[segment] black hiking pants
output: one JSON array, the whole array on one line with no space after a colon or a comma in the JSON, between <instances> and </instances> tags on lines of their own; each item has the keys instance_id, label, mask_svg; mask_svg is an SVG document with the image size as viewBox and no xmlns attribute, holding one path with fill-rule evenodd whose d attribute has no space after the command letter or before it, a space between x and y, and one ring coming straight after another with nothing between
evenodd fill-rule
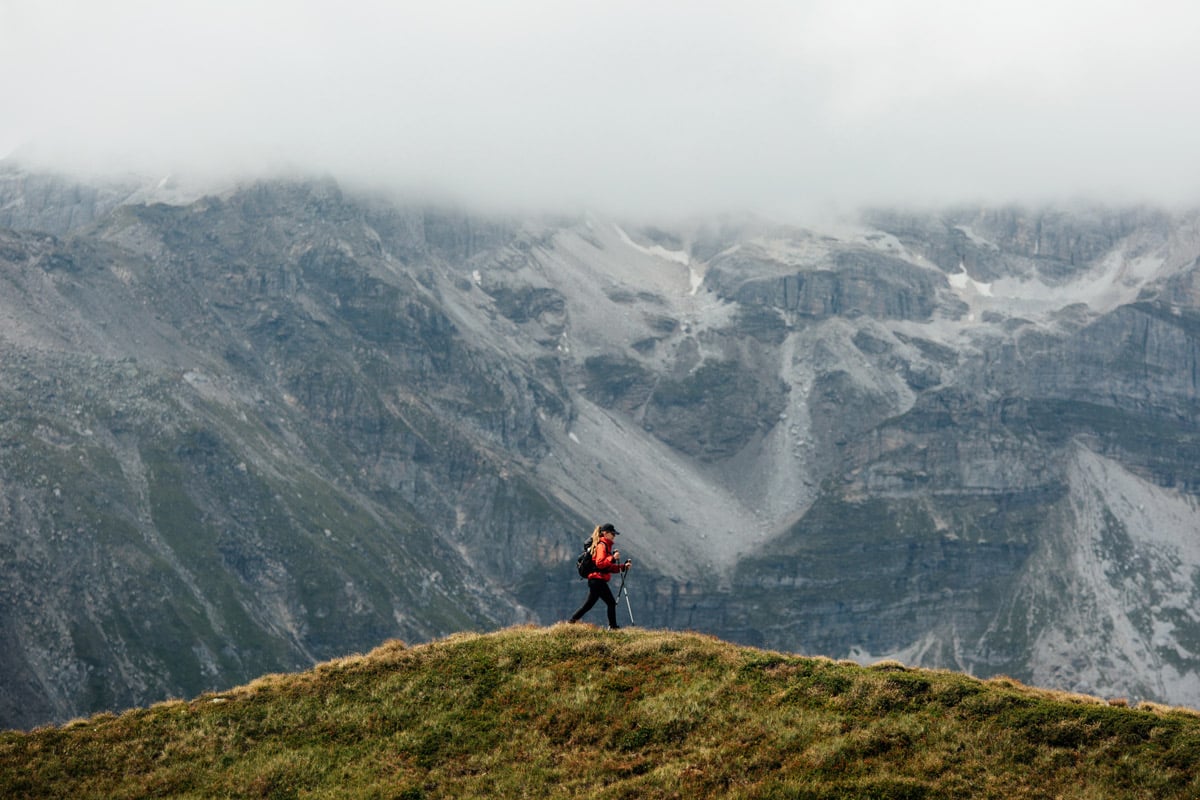
<instances>
[{"instance_id":1,"label":"black hiking pants","mask_svg":"<svg viewBox=\"0 0 1200 800\"><path fill-rule=\"evenodd\" d=\"M572 616L571 621L577 621L593 607L598 600L603 600L607 607L608 623L610 627L617 627L616 612L616 600L613 595L607 581L596 578L588 578L589 594L587 600Z\"/></svg>"}]
</instances>

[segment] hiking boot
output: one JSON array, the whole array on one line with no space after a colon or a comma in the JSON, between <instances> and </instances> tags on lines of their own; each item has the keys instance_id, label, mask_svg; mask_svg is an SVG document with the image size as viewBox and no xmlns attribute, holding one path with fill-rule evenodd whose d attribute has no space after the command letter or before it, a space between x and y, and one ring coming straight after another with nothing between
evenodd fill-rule
<instances>
[{"instance_id":1,"label":"hiking boot","mask_svg":"<svg viewBox=\"0 0 1200 800\"><path fill-rule=\"evenodd\" d=\"M618 625L611 625L607 627L610 630L619 630L622 628Z\"/></svg>"}]
</instances>

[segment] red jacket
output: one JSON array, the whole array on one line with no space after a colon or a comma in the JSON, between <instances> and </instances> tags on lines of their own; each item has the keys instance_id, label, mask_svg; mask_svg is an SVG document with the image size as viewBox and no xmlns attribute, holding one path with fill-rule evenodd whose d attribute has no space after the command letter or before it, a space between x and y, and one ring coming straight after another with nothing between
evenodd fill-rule
<instances>
[{"instance_id":1,"label":"red jacket","mask_svg":"<svg viewBox=\"0 0 1200 800\"><path fill-rule=\"evenodd\" d=\"M602 537L597 543L593 552L593 561L598 569L588 575L588 579L596 578L608 582L612 573L619 573L622 569L622 565L616 561L613 555L613 547Z\"/></svg>"}]
</instances>

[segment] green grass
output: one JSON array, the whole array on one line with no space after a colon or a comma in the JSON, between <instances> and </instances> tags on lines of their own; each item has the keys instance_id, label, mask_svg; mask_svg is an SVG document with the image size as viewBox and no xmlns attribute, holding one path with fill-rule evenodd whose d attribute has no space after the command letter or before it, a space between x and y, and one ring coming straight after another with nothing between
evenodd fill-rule
<instances>
[{"instance_id":1,"label":"green grass","mask_svg":"<svg viewBox=\"0 0 1200 800\"><path fill-rule=\"evenodd\" d=\"M144 797L385 798L793 798L1191 798L1200 795L1200 716L1186 709L1119 707L1092 698L1034 690L1007 679L982 681L956 673L912 670L894 663L866 667L730 645L706 636L648 631L606 632L585 625L516 629L486 635L462 634L412 649L393 641L364 656L340 659L300 674L267 676L235 691L74 722L62 727L0 734L0 797L139 798Z\"/></svg>"}]
</instances>

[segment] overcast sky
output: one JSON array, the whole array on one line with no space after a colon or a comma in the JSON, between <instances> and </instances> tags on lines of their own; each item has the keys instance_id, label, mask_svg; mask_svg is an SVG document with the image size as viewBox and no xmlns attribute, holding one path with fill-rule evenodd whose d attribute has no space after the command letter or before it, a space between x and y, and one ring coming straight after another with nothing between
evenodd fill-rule
<instances>
[{"instance_id":1,"label":"overcast sky","mask_svg":"<svg viewBox=\"0 0 1200 800\"><path fill-rule=\"evenodd\" d=\"M1162 0L1065 2L1053 0L829 0L702 2L524 0L389 2L382 0L0 0L0 153L17 149L70 166L206 171L255 170L287 165L412 189L433 187L484 203L555 207L587 203L610 211L673 213L746 209L790 213L821 205L1090 198L1181 203L1200 199L1200 3Z\"/></svg>"}]
</instances>

